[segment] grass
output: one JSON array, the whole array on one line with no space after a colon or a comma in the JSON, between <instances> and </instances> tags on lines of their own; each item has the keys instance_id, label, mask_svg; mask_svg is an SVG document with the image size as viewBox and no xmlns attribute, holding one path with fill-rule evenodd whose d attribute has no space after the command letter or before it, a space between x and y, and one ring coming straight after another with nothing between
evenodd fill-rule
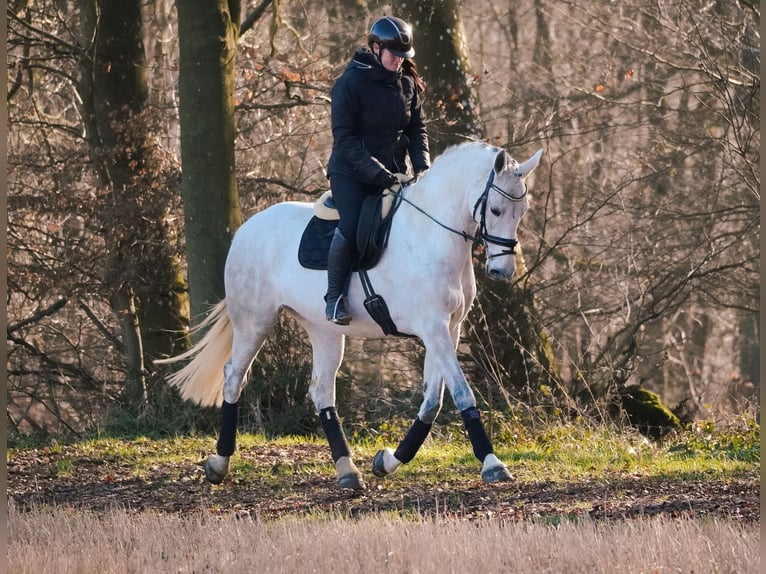
<instances>
[{"instance_id":1,"label":"grass","mask_svg":"<svg viewBox=\"0 0 766 574\"><path fill-rule=\"evenodd\" d=\"M548 430L519 444L508 446L502 445L497 449L499 454L512 464L516 476L521 480L530 479L539 480L543 477L553 480L578 480L618 473L630 473L646 475L685 475L715 473L733 473L750 468L759 461L759 449L757 442L742 445L748 456L730 456L717 450L687 448L697 437L693 435L681 435L664 444L655 444L637 434L622 434L603 429L582 429L558 427Z\"/></svg>"},{"instance_id":2,"label":"grass","mask_svg":"<svg viewBox=\"0 0 766 574\"><path fill-rule=\"evenodd\" d=\"M363 571L368 573L517 572L607 573L618 572L705 572L758 573L760 569L759 528L735 523L647 519L606 525L557 517L533 523L501 524L490 521L474 523L375 516L352 520L336 517L268 522L231 516L214 517L207 513L179 517L146 513L135 515L117 510L98 514L61 509L33 510L21 514L10 507L8 569L17 574L96 572L103 573L228 572L257 570L262 573Z\"/></svg>"},{"instance_id":3,"label":"grass","mask_svg":"<svg viewBox=\"0 0 766 574\"><path fill-rule=\"evenodd\" d=\"M74 468L75 464L72 458L68 457L57 460L55 464L55 469L57 476L62 477L66 477L71 476Z\"/></svg>"},{"instance_id":4,"label":"grass","mask_svg":"<svg viewBox=\"0 0 766 574\"><path fill-rule=\"evenodd\" d=\"M107 438L102 438L84 441L71 446L79 456L96 458L107 461L117 461L132 468L136 476L143 476L150 472L154 466L199 460L200 453L209 448L209 437L175 437L156 440L145 437L139 437L131 440Z\"/></svg>"},{"instance_id":5,"label":"grass","mask_svg":"<svg viewBox=\"0 0 766 574\"><path fill-rule=\"evenodd\" d=\"M650 477L686 477L737 474L751 470L760 463L760 429L754 419L743 418L735 423L718 428L711 423L696 423L689 430L666 439L663 443L653 443L635 432L588 425L553 425L534 433L500 433L495 441L495 452L509 465L517 481L575 481L626 473ZM210 436L155 438L144 437L130 439L99 437L68 445L66 454L56 464L57 472L64 476L71 475L79 457L89 457L128 465L136 477L144 476L158 466L199 460L215 448L215 438ZM279 460L272 466L254 465L238 456L232 457L232 477L260 472L262 476L249 479L277 480L298 470L330 475L334 472L325 439L317 437L290 437L270 438L257 434L239 433L238 449L257 453L262 448L275 449L302 446L295 460ZM451 434L445 438L436 436L428 439L417 455L416 464L405 465L390 480L407 481L414 472L422 479L438 481L447 476L457 479L456 469L468 469L474 474L477 463L465 438ZM356 460L368 461L383 446L396 446L392 432L374 437L356 437L351 441ZM8 448L7 455L10 461L16 452L32 448L24 444L21 449ZM64 447L59 443L47 447L51 453L61 454Z\"/></svg>"},{"instance_id":6,"label":"grass","mask_svg":"<svg viewBox=\"0 0 766 574\"><path fill-rule=\"evenodd\" d=\"M495 451L510 467L517 481L574 481L628 473L646 476L709 476L713 474L737 474L753 469L760 461L760 444L759 427L753 419L742 419L735 426L716 429L701 422L684 432L668 438L662 443L653 443L636 432L586 425L552 425L535 434L500 435L495 442ZM428 439L416 458L418 472L423 475L437 474L442 470L476 465L467 440L450 440ZM363 457L371 457L380 447L393 445L380 439L356 442L355 451ZM408 466L401 468L405 477Z\"/></svg>"},{"instance_id":7,"label":"grass","mask_svg":"<svg viewBox=\"0 0 766 574\"><path fill-rule=\"evenodd\" d=\"M589 502L571 496L564 507L542 505L537 517L516 521L449 518L449 512L423 511L420 506L358 515L311 507L310 513L284 513L269 519L216 508L215 498L205 494L189 513L113 510L95 512L62 505L16 507L10 498L8 560L9 572L74 572L210 572L249 571L256 565L259 572L337 571L420 572L494 571L596 573L619 572L735 572L745 574L760 572L759 524L712 517L694 518L650 518L596 521L587 513ZM632 431L581 424L557 424L536 430L508 429L495 435L496 453L507 463L523 491L525 484L541 484L546 492L594 481L612 484L610 492L618 497L619 479L638 477L668 481L757 475L760 464L760 428L753 419L742 418L724 426L701 422L657 444ZM144 486L162 494L165 480L176 481L179 467L194 467L215 448L215 436L153 438L140 436L127 439L102 436L70 444L34 444L19 442L7 451L8 462L48 460L57 479L76 480L80 469L89 477L116 468L126 477L154 477ZM241 432L227 485L212 487L210 492L232 488L243 495L262 485L268 486L269 495L290 500L293 485L304 477L322 477L322 485L331 485L334 470L324 438L287 437L275 438ZM477 484L479 467L461 430L447 429L428 438L414 462L386 479L383 489L405 493L415 485L423 492L433 491L438 504L450 505ZM354 435L351 442L357 463L369 474L369 461L381 447L395 446L407 426L392 424L385 433ZM526 505L525 496L511 490L499 495L512 505ZM330 499L345 500L344 495L329 493ZM178 496L175 488L167 496Z\"/></svg>"}]
</instances>

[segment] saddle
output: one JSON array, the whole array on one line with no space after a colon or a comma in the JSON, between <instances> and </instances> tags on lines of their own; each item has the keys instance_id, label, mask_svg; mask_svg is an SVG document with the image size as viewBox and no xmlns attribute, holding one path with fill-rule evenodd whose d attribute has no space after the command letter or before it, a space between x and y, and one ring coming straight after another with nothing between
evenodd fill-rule
<instances>
[{"instance_id":1,"label":"saddle","mask_svg":"<svg viewBox=\"0 0 766 574\"><path fill-rule=\"evenodd\" d=\"M374 267L379 261L387 245L392 219L399 204L400 196L392 191L385 189L382 194L370 196L364 200L360 216L356 239L357 252L358 254L353 266L353 271L365 271ZM329 247L340 217L332 199L331 191L327 190L314 204L314 215L305 228L300 241L298 256L300 264L305 268L319 270L326 270Z\"/></svg>"},{"instance_id":2,"label":"saddle","mask_svg":"<svg viewBox=\"0 0 766 574\"><path fill-rule=\"evenodd\" d=\"M379 261L387 246L392 220L401 200L401 195L386 188L382 194L367 197L364 201L360 215L356 239L358 255L351 269L358 272L366 296L364 305L369 314L381 327L385 335L408 337L413 336L399 331L391 318L386 304L381 295L375 293L366 271L374 267ZM305 268L326 271L330 244L340 218L332 200L331 191L328 190L314 204L314 215L305 228L300 241L298 254L299 262Z\"/></svg>"}]
</instances>

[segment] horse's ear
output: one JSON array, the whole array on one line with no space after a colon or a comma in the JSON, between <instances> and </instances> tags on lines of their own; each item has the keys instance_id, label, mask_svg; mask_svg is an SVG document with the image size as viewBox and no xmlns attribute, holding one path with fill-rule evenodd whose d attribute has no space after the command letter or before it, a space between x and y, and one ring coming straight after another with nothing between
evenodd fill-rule
<instances>
[{"instance_id":1,"label":"horse's ear","mask_svg":"<svg viewBox=\"0 0 766 574\"><path fill-rule=\"evenodd\" d=\"M509 162L509 157L507 153L504 149L500 149L495 158L494 165L494 170L496 174L499 174L505 169Z\"/></svg>"},{"instance_id":2,"label":"horse's ear","mask_svg":"<svg viewBox=\"0 0 766 574\"><path fill-rule=\"evenodd\" d=\"M535 169L539 164L543 151L542 149L539 149L532 157L518 167L518 171L520 172L522 177L525 177Z\"/></svg>"}]
</instances>

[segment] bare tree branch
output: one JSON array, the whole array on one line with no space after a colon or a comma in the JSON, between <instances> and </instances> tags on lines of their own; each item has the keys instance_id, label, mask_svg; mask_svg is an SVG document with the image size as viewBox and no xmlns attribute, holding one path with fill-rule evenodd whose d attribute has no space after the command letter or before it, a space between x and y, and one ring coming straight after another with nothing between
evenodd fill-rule
<instances>
[{"instance_id":1,"label":"bare tree branch","mask_svg":"<svg viewBox=\"0 0 766 574\"><path fill-rule=\"evenodd\" d=\"M240 25L240 37L253 27L256 22L262 17L266 10L273 1L274 0L263 0L255 9L255 10L248 15Z\"/></svg>"},{"instance_id":2,"label":"bare tree branch","mask_svg":"<svg viewBox=\"0 0 766 574\"><path fill-rule=\"evenodd\" d=\"M7 327L7 332L9 335L25 326L37 322L46 317L53 315L65 306L68 302L68 298L61 298L56 301L47 307L38 311L31 316L19 322L12 324Z\"/></svg>"}]
</instances>

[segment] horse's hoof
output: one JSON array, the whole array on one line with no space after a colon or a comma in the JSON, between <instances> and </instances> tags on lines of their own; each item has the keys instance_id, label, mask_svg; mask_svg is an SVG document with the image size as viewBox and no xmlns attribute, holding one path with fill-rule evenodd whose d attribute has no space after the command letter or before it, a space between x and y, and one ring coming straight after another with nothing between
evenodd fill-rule
<instances>
[{"instance_id":1,"label":"horse's hoof","mask_svg":"<svg viewBox=\"0 0 766 574\"><path fill-rule=\"evenodd\" d=\"M481 474L481 477L484 482L489 484L493 483L511 481L515 478L513 476L505 465L501 463L499 465L483 470Z\"/></svg>"},{"instance_id":2,"label":"horse's hoof","mask_svg":"<svg viewBox=\"0 0 766 574\"><path fill-rule=\"evenodd\" d=\"M215 468L215 465L210 461L214 458L212 455L205 461L204 466L205 476L209 482L216 485L222 483L228 471L228 459L226 460L224 465L219 469Z\"/></svg>"},{"instance_id":3,"label":"horse's hoof","mask_svg":"<svg viewBox=\"0 0 766 574\"><path fill-rule=\"evenodd\" d=\"M386 477L388 473L385 468L384 459L385 450L379 450L375 455L372 462L372 470L373 474L377 477L382 478Z\"/></svg>"},{"instance_id":4,"label":"horse's hoof","mask_svg":"<svg viewBox=\"0 0 766 574\"><path fill-rule=\"evenodd\" d=\"M342 476L338 478L337 483L340 488L347 489L355 490L357 491L366 489L366 486L362 477L361 474L347 474L349 475Z\"/></svg>"},{"instance_id":5,"label":"horse's hoof","mask_svg":"<svg viewBox=\"0 0 766 574\"><path fill-rule=\"evenodd\" d=\"M356 490L363 490L366 488L361 474L349 456L339 457L335 464L337 476L338 476L337 483L340 488Z\"/></svg>"},{"instance_id":6,"label":"horse's hoof","mask_svg":"<svg viewBox=\"0 0 766 574\"><path fill-rule=\"evenodd\" d=\"M221 483L224 480L225 476L220 474L213 469L207 460L204 465L205 476L209 482L216 485Z\"/></svg>"}]
</instances>

